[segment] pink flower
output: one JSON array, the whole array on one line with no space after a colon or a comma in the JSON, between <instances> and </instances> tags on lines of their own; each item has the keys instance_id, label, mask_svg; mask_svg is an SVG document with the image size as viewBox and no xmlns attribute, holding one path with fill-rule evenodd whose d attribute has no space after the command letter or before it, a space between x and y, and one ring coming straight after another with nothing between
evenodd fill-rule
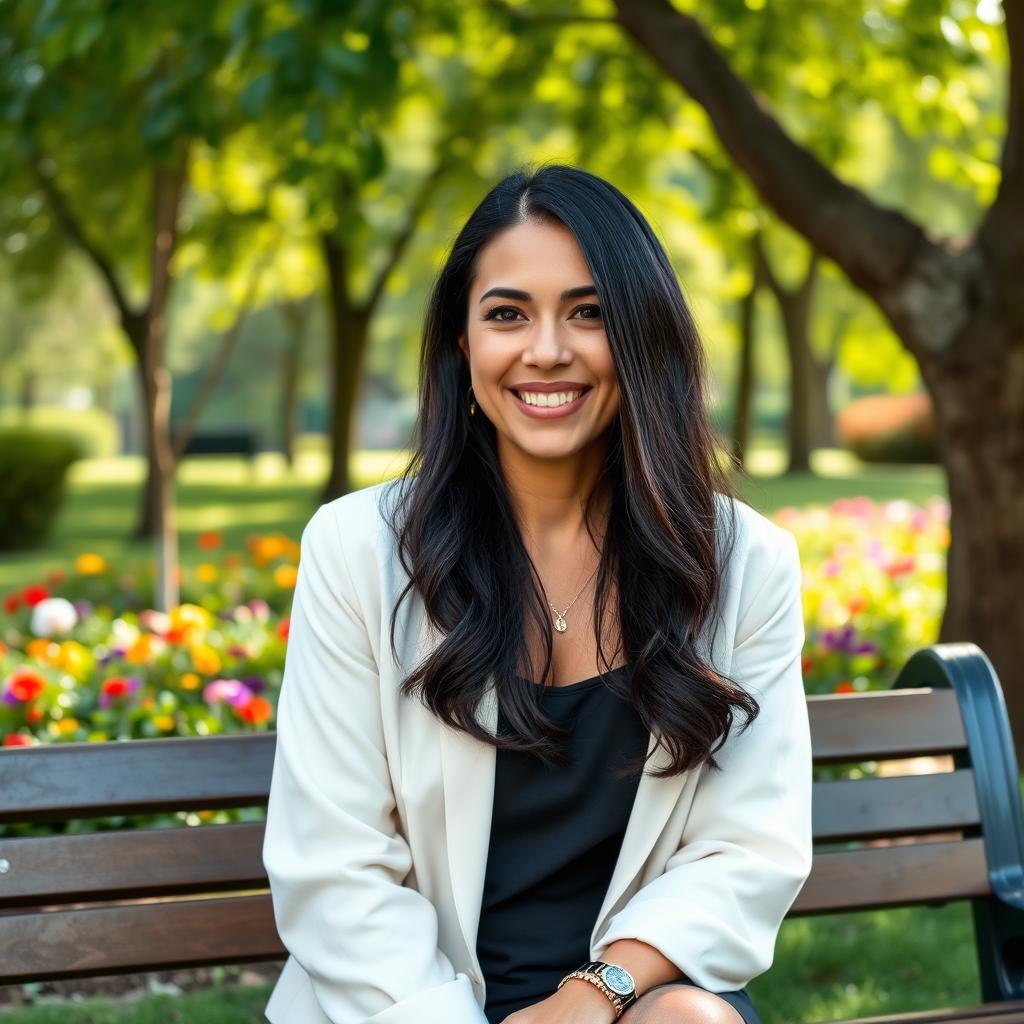
<instances>
[{"instance_id":1,"label":"pink flower","mask_svg":"<svg viewBox=\"0 0 1024 1024\"><path fill-rule=\"evenodd\" d=\"M211 704L217 701L222 701L233 706L238 707L247 704L254 695L252 690L238 679L218 679L207 684L203 691L203 697L206 702Z\"/></svg>"}]
</instances>

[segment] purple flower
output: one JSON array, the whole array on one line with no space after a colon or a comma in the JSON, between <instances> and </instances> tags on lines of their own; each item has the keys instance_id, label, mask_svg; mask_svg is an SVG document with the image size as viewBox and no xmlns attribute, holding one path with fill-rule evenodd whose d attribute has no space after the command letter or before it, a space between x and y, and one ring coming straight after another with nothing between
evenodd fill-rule
<instances>
[{"instance_id":1,"label":"purple flower","mask_svg":"<svg viewBox=\"0 0 1024 1024\"><path fill-rule=\"evenodd\" d=\"M242 683L248 687L254 693L258 693L266 689L266 683L263 678L255 675L242 676Z\"/></svg>"}]
</instances>

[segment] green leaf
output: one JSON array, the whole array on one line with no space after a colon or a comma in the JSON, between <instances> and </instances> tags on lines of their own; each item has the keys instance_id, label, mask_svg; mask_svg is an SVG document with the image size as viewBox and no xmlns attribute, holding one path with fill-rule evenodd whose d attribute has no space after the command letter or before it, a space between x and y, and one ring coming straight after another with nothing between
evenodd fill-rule
<instances>
[{"instance_id":1,"label":"green leaf","mask_svg":"<svg viewBox=\"0 0 1024 1024\"><path fill-rule=\"evenodd\" d=\"M250 80L242 90L239 100L242 111L250 117L258 117L262 112L273 89L274 76L272 72L265 72Z\"/></svg>"}]
</instances>

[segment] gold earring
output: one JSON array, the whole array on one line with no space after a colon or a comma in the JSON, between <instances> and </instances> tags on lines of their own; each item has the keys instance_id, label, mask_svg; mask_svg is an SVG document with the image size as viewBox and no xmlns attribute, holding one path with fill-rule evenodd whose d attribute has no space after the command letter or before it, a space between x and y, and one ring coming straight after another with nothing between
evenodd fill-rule
<instances>
[{"instance_id":1,"label":"gold earring","mask_svg":"<svg viewBox=\"0 0 1024 1024\"><path fill-rule=\"evenodd\" d=\"M475 396L470 400L469 409L469 413L471 416L475 414L476 408ZM472 392L472 384L469 389L469 392Z\"/></svg>"}]
</instances>

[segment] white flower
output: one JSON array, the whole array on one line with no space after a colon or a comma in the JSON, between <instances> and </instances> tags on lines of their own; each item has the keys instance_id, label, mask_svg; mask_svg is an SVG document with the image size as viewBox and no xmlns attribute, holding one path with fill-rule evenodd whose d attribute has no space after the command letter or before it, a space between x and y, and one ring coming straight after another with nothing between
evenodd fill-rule
<instances>
[{"instance_id":1,"label":"white flower","mask_svg":"<svg viewBox=\"0 0 1024 1024\"><path fill-rule=\"evenodd\" d=\"M78 617L75 607L70 601L61 597L50 597L39 601L33 608L30 620L30 629L36 636L47 637L66 634L77 624Z\"/></svg>"}]
</instances>

